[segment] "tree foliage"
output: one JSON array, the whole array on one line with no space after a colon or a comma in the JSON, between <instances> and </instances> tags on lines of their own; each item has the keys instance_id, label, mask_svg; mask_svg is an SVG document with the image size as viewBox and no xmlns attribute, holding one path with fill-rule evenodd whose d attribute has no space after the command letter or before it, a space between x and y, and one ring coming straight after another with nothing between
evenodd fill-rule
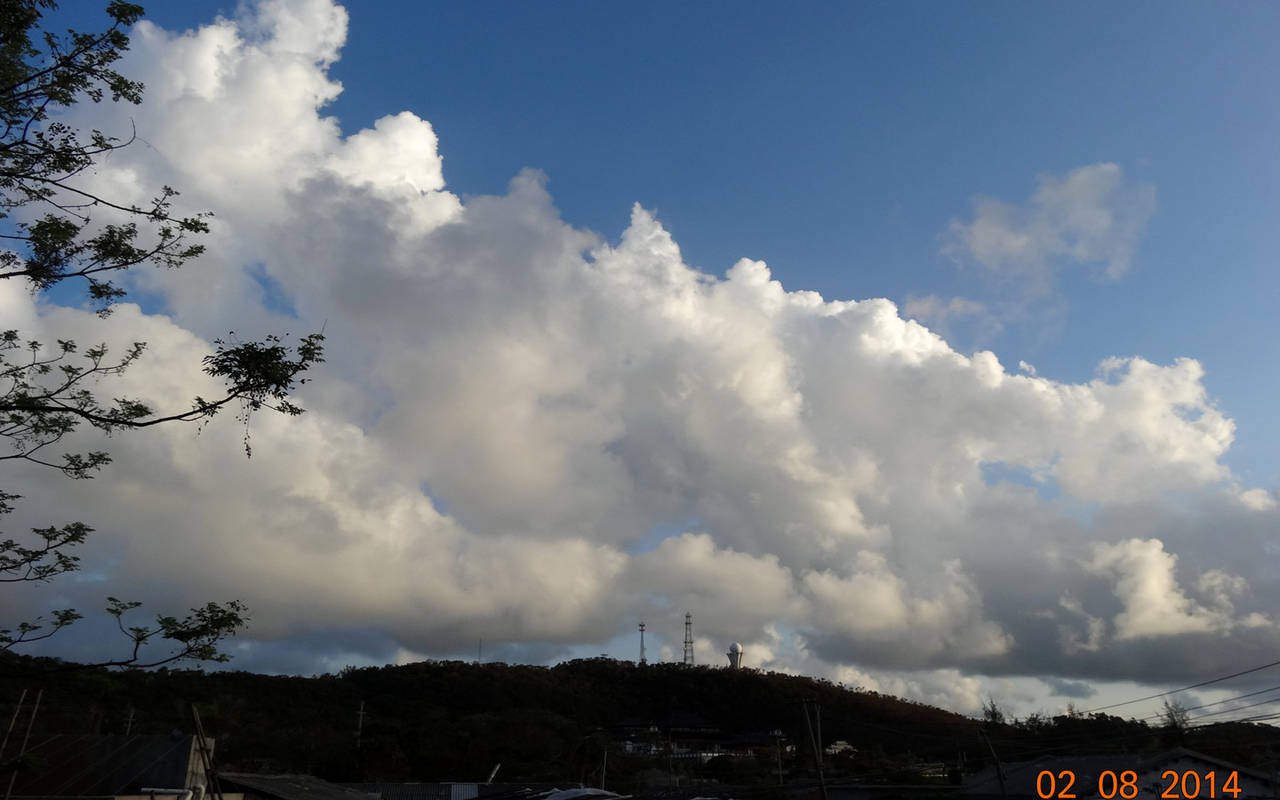
<instances>
[{"instance_id":1,"label":"tree foliage","mask_svg":"<svg viewBox=\"0 0 1280 800\"><path fill-rule=\"evenodd\" d=\"M0 240L0 281L22 282L35 294L67 281L82 282L88 305L103 317L128 293L119 280L128 269L144 265L176 269L205 251L193 238L209 231L209 213L182 215L174 211L175 190L165 185L144 205L95 194L85 179L105 155L132 143L94 129L86 133L58 119L59 112L85 100L140 103L144 86L113 69L129 43L127 29L144 13L140 5L114 0L107 5L108 28L98 33L48 31L44 15L56 9L55 0L0 0ZM303 411L290 397L306 370L323 360L323 333L306 335L291 349L276 336L249 342L218 340L202 365L205 373L224 382L224 391L215 398L194 397L189 408L160 412L138 399L101 394L98 383L127 369L144 356L146 342L135 342L118 354L102 344L83 348L71 339L58 339L53 348L12 328L0 330L0 461L23 461L58 471L70 479L90 479L112 459L105 450L53 453L63 438L84 426L105 434L175 422L204 424L226 406L238 407L247 455L251 455L248 425L253 414L264 408L295 416ZM125 626L123 616L138 604L111 599L107 608L133 646L131 656L102 663L115 666L144 665L143 646L164 639L174 651L154 664L178 659L220 660L217 643L245 624L244 607L237 602L207 605L182 618L160 615L152 626ZM93 532L83 522L32 529L27 540L0 539L0 583L45 581L79 568L79 558L67 552ZM81 617L67 608L45 619L0 629L0 651L48 637ZM0 491L0 515L11 513L18 494Z\"/></svg>"},{"instance_id":2,"label":"tree foliage","mask_svg":"<svg viewBox=\"0 0 1280 800\"><path fill-rule=\"evenodd\" d=\"M197 703L208 734L218 738L218 763L228 771L307 773L337 781L412 780L484 780L495 763L503 763L497 781L581 780L598 786L607 751L607 789L622 792L642 791L646 774L675 769L682 783L716 779L755 786L734 797L764 797L765 787L777 785L779 764L790 789L817 781L802 704L806 698L821 705L821 743L847 742L851 748L823 759L826 778L833 783L884 784L946 780L936 767L972 774L993 764L987 740L1005 764L1039 757L1157 752L1165 747L1155 726L1102 713L1048 716L1000 726L883 694L849 689L819 679L753 670L633 663L593 657L551 667L450 661L346 669L339 675L309 677L175 670L109 673L102 669L6 683L4 659L0 659L0 703L23 687L46 688L41 722L49 731L99 733L163 733L189 724L189 703ZM1267 725L1228 723L1189 727L1184 746L1247 766L1270 769L1280 754L1280 730ZM668 759L668 755L715 750L731 755L754 749L755 760Z\"/></svg>"},{"instance_id":3,"label":"tree foliage","mask_svg":"<svg viewBox=\"0 0 1280 800\"><path fill-rule=\"evenodd\" d=\"M982 713L984 721L991 725L1003 725L1006 720L1006 716L1003 710L993 696L988 695L987 699L984 703L982 709Z\"/></svg>"}]
</instances>

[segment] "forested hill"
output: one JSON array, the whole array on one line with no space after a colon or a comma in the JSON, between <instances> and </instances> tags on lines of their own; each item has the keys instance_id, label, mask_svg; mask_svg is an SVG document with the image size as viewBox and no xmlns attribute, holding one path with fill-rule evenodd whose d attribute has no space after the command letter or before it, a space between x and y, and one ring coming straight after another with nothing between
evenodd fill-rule
<instances>
[{"instance_id":1,"label":"forested hill","mask_svg":"<svg viewBox=\"0 0 1280 800\"><path fill-rule=\"evenodd\" d=\"M1041 753L1146 751L1178 743L1245 763L1258 763L1277 749L1274 727L1242 725L1183 734L1109 716L1035 718L1012 724L984 723L928 706L809 678L748 670L658 664L646 666L602 658L572 661L552 667L441 662L345 670L342 674L307 678L233 672L88 670L52 672L59 664L28 659L0 663L0 713L8 717L22 690L45 690L33 731L40 733L163 733L192 730L191 706L198 708L207 734L217 739L217 759L222 767L256 771L303 772L334 780L483 780L498 762L506 779L595 781L607 749L609 786L624 788L645 770L671 769L689 776L746 782L776 780L779 754L787 780L810 778L814 765L805 702L823 745L846 741L852 748L826 758L829 777L887 782L915 782L962 768L970 772L989 760L994 747L1003 760L1021 760ZM667 757L671 752L715 750L755 755L681 764Z\"/></svg>"}]
</instances>

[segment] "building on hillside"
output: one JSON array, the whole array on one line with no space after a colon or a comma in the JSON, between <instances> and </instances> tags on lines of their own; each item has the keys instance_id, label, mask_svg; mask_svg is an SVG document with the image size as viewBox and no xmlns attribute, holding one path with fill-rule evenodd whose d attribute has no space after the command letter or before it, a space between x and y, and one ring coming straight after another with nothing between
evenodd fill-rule
<instances>
[{"instance_id":1,"label":"building on hillside","mask_svg":"<svg viewBox=\"0 0 1280 800\"><path fill-rule=\"evenodd\" d=\"M106 797L153 796L143 791L148 788L183 789L208 785L196 737L175 732L170 735L120 735L62 734L33 738L14 772L3 773L6 787L12 778L12 797ZM211 756L215 740L206 738Z\"/></svg>"}]
</instances>

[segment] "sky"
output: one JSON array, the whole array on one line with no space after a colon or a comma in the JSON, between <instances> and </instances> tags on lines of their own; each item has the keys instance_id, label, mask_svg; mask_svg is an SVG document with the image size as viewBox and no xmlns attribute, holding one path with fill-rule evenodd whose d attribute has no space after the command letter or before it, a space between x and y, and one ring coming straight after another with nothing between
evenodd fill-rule
<instances>
[{"instance_id":1,"label":"sky","mask_svg":"<svg viewBox=\"0 0 1280 800\"><path fill-rule=\"evenodd\" d=\"M148 343L147 357L101 389L168 409L217 392L198 367L217 337L326 331L327 359L298 394L304 417L254 419L250 460L232 418L202 428L161 426L109 440L114 463L92 482L9 466L5 479L23 497L8 530L82 518L94 527L79 574L13 595L16 615L128 596L159 611L242 598L253 622L231 645L232 668L302 674L447 657L549 664L584 655L636 659L644 620L650 659L680 660L684 613L693 613L698 663L722 663L730 642L742 642L747 666L812 675L975 714L989 696L1016 715L1102 707L1275 661L1280 638L1280 424L1276 423L1277 179L1274 4L856 3L436 4L263 0L159 5L136 28L122 71L147 85L142 106L79 105L63 115L72 124L140 137L83 178L87 188L138 203L173 185L185 210L214 212L205 256L179 270L135 270L128 302L103 321L68 293L33 298L19 286L0 286L0 320L33 338ZM119 647L118 634L93 616L31 650L88 659ZM1174 696L1189 707L1274 685L1274 668ZM90 29L102 19L80 8L57 19ZM1157 699L1112 712L1140 717L1159 711Z\"/></svg>"}]
</instances>

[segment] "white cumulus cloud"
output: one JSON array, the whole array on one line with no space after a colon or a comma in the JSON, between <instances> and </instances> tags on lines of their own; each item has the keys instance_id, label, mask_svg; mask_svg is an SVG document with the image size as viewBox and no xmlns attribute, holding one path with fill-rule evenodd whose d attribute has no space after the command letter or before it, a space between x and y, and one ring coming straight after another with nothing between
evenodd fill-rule
<instances>
[{"instance_id":1,"label":"white cumulus cloud","mask_svg":"<svg viewBox=\"0 0 1280 800\"><path fill-rule=\"evenodd\" d=\"M1129 270L1140 238L1155 209L1155 188L1148 184L1126 180L1118 164L1100 163L1078 168L1061 177L1046 174L1039 177L1037 188L1025 206L1017 207L989 197L975 198L973 216L969 221L954 220L950 223L944 252L977 263L994 276L1022 281L1035 292L1047 290L1055 270L1072 264L1101 264L1108 278L1118 278Z\"/></svg>"},{"instance_id":2,"label":"white cumulus cloud","mask_svg":"<svg viewBox=\"0 0 1280 800\"><path fill-rule=\"evenodd\" d=\"M1278 512L1267 490L1241 487L1220 461L1235 430L1205 393L1202 365L1189 358L1161 365L1136 357L1105 361L1096 380L1068 384L1026 367L1010 373L991 351L965 355L886 299L834 300L782 286L764 262L743 258L718 277L690 268L659 218L638 205L616 244L560 219L545 177L532 169L515 176L506 194L462 199L451 191L432 123L407 112L391 113L349 136L322 109L342 88L328 76L345 35L346 13L328 0L276 0L179 35L142 23L124 69L148 84L140 109L85 108L82 124L127 131L129 112L149 144L120 151L93 178L103 190L140 194L167 183L182 189L184 207L216 211L205 257L179 271L139 273L136 284L163 298L163 314L125 305L110 318L38 304L19 287L0 285L0 312L32 338L150 342L150 355L109 387L166 409L215 392L198 367L214 336L326 328L329 360L300 394L307 416L254 422L254 457L246 462L233 421L216 421L201 432L173 426L109 440L115 463L96 481L70 483L34 470L12 470L10 485L25 497L12 528L82 518L99 529L84 550L93 576L23 595L20 612L67 601L91 609L107 594L135 596L158 609L240 596L253 610L240 667L280 668L281 647L314 654L316 664L359 655L374 661L474 651L476 641L555 648L602 643L648 619L652 630L679 631L685 610L696 613L700 651L715 654L737 639L765 667L870 677L882 688L972 711L983 685L975 674L1046 674L1079 679L1117 674L1133 642L1159 640L1190 659L1164 658L1146 674L1153 681L1280 644L1266 610L1280 600L1280 578L1263 557ZM1123 273L1150 208L1150 190L1128 184L1113 165L1098 165L1044 180L1027 210L992 204L953 228L956 245L994 271L1042 270L1059 260L1101 262L1111 274ZM1188 637L1209 633L1236 638L1211 653ZM100 644L86 632L48 641L65 649ZM287 313L267 301L264 278L288 301ZM671 658L671 635L654 649Z\"/></svg>"}]
</instances>

